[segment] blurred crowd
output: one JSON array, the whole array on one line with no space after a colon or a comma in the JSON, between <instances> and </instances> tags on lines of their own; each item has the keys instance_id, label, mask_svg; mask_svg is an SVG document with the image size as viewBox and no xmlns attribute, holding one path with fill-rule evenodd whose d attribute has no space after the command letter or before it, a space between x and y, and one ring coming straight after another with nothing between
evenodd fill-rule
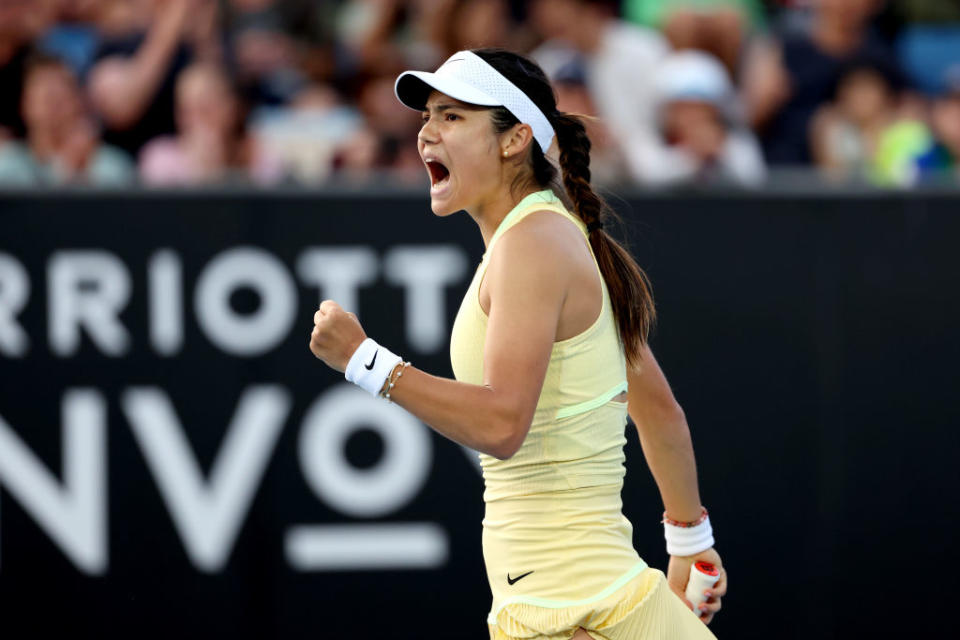
<instances>
[{"instance_id":1,"label":"blurred crowd","mask_svg":"<svg viewBox=\"0 0 960 640\"><path fill-rule=\"evenodd\" d=\"M401 106L392 95L395 76L404 69L434 69L455 50L500 46L525 53L538 61L554 82L561 110L586 115L593 146L592 164L595 181L656 186L719 182L754 187L778 170L802 168L835 179L894 186L960 182L960 2L945 0L95 0L0 0L0 186L61 184L181 186L247 182L264 185L381 179L416 182L427 177L414 145L421 115Z\"/></svg>"}]
</instances>

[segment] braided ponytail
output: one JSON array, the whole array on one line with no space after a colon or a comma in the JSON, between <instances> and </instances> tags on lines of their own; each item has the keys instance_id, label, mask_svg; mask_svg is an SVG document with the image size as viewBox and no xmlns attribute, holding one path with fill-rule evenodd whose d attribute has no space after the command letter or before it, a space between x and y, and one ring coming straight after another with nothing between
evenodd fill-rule
<instances>
[{"instance_id":1,"label":"braided ponytail","mask_svg":"<svg viewBox=\"0 0 960 640\"><path fill-rule=\"evenodd\" d=\"M575 213L587 224L589 241L607 288L628 365L635 368L639 365L643 348L656 317L651 288L646 276L627 250L602 229L605 221L619 218L590 185L590 141L580 117L557 111L554 93L543 71L533 62L512 52L500 49L476 49L472 52L481 57L525 93L549 119L556 133L563 187ZM556 180L557 170L535 140L531 143L531 180L542 188L550 187ZM519 121L504 107L494 107L490 110L494 129L501 133L508 130Z\"/></svg>"},{"instance_id":2,"label":"braided ponytail","mask_svg":"<svg viewBox=\"0 0 960 640\"><path fill-rule=\"evenodd\" d=\"M588 226L590 244L607 287L628 363L635 367L639 365L642 350L655 319L655 310L651 288L648 278L627 250L602 229L608 219L619 220L617 216L590 185L591 172L589 167L591 143L581 119L575 115L556 112L551 119L557 136L564 187L576 213Z\"/></svg>"}]
</instances>

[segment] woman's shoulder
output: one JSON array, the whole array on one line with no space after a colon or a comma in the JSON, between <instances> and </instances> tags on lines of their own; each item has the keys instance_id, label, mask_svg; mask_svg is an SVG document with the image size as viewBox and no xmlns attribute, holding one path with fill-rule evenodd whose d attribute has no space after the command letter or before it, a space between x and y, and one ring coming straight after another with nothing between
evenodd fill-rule
<instances>
[{"instance_id":1,"label":"woman's shoulder","mask_svg":"<svg viewBox=\"0 0 960 640\"><path fill-rule=\"evenodd\" d=\"M496 262L510 262L541 263L547 268L557 271L562 270L571 256L586 249L585 237L582 226L571 215L566 215L553 206L535 206L526 212L507 229L502 234L493 248L490 259Z\"/></svg>"},{"instance_id":2,"label":"woman's shoulder","mask_svg":"<svg viewBox=\"0 0 960 640\"><path fill-rule=\"evenodd\" d=\"M507 229L491 249L483 288L491 300L503 298L508 305L515 304L537 309L539 313L554 308L559 310L581 265L583 256L578 259L575 235L580 235L581 251L584 244L582 235L571 222L550 209L534 209Z\"/></svg>"}]
</instances>

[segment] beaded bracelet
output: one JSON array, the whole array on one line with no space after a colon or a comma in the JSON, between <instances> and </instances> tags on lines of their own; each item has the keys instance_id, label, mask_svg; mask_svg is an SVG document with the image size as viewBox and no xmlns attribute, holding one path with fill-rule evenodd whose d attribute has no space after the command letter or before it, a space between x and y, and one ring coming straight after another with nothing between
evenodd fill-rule
<instances>
[{"instance_id":1,"label":"beaded bracelet","mask_svg":"<svg viewBox=\"0 0 960 640\"><path fill-rule=\"evenodd\" d=\"M408 361L397 364L389 382L380 396L384 398L389 402L392 402L391 396L390 392L403 374L404 370L412 364Z\"/></svg>"},{"instance_id":2,"label":"beaded bracelet","mask_svg":"<svg viewBox=\"0 0 960 640\"><path fill-rule=\"evenodd\" d=\"M672 556L692 556L713 547L715 543L712 527L706 509L701 506L701 517L691 522L683 522L670 519L665 512L663 517L664 533L668 554Z\"/></svg>"},{"instance_id":3,"label":"beaded bracelet","mask_svg":"<svg viewBox=\"0 0 960 640\"><path fill-rule=\"evenodd\" d=\"M398 371L402 371L404 362L399 362L390 370L378 395L382 398L385 398L387 393L399 377Z\"/></svg>"},{"instance_id":4,"label":"beaded bracelet","mask_svg":"<svg viewBox=\"0 0 960 640\"><path fill-rule=\"evenodd\" d=\"M668 524L676 527L685 528L691 528L699 525L706 521L708 517L708 513L705 507L701 506L701 515L697 520L689 522L683 522L671 519L668 517L666 512L664 512L662 522L664 524Z\"/></svg>"}]
</instances>

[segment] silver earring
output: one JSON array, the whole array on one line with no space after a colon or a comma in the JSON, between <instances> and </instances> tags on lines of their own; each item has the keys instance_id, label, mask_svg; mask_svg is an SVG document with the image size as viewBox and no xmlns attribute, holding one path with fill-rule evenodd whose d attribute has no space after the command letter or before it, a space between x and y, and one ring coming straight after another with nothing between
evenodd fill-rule
<instances>
[{"instance_id":1,"label":"silver earring","mask_svg":"<svg viewBox=\"0 0 960 640\"><path fill-rule=\"evenodd\" d=\"M503 152L503 156L506 157L510 154L507 153L509 152L505 150Z\"/></svg>"}]
</instances>

